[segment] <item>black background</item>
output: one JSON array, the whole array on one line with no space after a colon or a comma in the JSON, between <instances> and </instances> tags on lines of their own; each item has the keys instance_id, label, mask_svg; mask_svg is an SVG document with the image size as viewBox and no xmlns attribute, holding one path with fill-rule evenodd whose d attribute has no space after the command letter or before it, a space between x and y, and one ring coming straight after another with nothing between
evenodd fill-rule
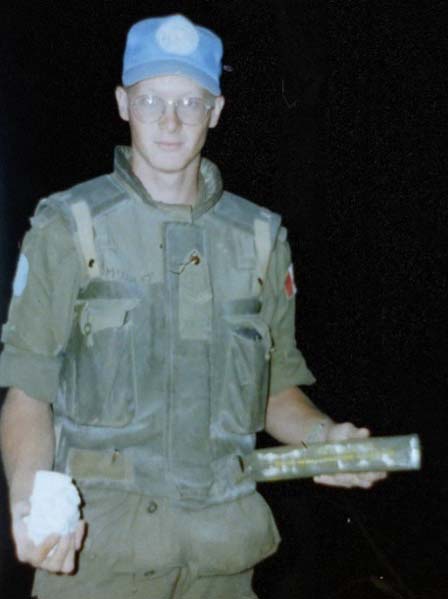
<instances>
[{"instance_id":1,"label":"black background","mask_svg":"<svg viewBox=\"0 0 448 599\"><path fill-rule=\"evenodd\" d=\"M23 3L0 9L0 313L4 322L18 246L38 198L112 169L112 146L128 141L127 129L116 114L112 89L119 81L125 34L130 25L140 18L179 12L216 31L225 41L224 63L233 67L222 76L227 103L219 127L211 132L204 152L222 169L226 188L283 214L292 245L298 289L298 342L319 382L309 392L314 401L336 419L368 425L375 435L420 433L424 449L424 467L421 472L396 474L369 492L318 487L309 481L276 483L259 487L275 513L283 539L279 553L259 566L254 586L262 599L403 597L407 598L447 597L446 520L446 349L446 163L442 143L446 116L446 31L442 1L424 2L346 0L342 2L205 0L177 2L167 0L154 2L112 1ZM6 494L2 481L1 500L0 593L2 599L27 598L31 571L15 564L8 536ZM267 446L274 441L264 434L259 443Z\"/></svg>"}]
</instances>

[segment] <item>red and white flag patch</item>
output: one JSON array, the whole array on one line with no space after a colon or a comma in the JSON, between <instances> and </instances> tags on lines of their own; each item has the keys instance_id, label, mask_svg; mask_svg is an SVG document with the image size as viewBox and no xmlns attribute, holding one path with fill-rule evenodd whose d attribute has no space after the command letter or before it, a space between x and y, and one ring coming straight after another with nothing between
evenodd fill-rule
<instances>
[{"instance_id":1,"label":"red and white flag patch","mask_svg":"<svg viewBox=\"0 0 448 599\"><path fill-rule=\"evenodd\" d=\"M297 289L295 283L293 266L292 262L288 268L285 280L284 287L284 291L288 299L290 299L297 293Z\"/></svg>"}]
</instances>

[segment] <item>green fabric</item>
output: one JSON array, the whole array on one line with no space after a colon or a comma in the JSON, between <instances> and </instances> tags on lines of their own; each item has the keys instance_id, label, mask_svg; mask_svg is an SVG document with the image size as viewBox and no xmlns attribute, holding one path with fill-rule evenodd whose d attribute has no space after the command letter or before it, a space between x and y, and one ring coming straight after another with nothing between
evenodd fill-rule
<instances>
[{"instance_id":1,"label":"green fabric","mask_svg":"<svg viewBox=\"0 0 448 599\"><path fill-rule=\"evenodd\" d=\"M195 511L173 508L165 501L155 500L151 497L100 490L85 491L84 517L89 523L89 534L79 560L79 570L74 577L60 576L37 570L33 592L43 599L123 599L131 595L143 599L208 599L227 598L250 599L255 597L251 589L252 567L275 552L281 539L270 510L264 499L257 492L227 504L214 506Z\"/></svg>"},{"instance_id":2,"label":"green fabric","mask_svg":"<svg viewBox=\"0 0 448 599\"><path fill-rule=\"evenodd\" d=\"M54 468L71 473L81 487L86 502L85 515L90 525L89 544L81 555L81 576L66 579L39 572L35 581L43 597L97 597L96 586L104 584L104 596L109 597L112 586L124 597L132 581L139 580L139 593L146 593L145 571L164 583L195 571L197 586L184 599L218 596L218 589L236 597L235 583L241 596L253 597L247 572L260 560L274 552L280 539L270 509L254 491L255 483L241 468L239 458L253 452L256 432L264 428L267 397L293 385L313 383L313 377L295 343L294 298L288 299L283 288L291 257L284 229L277 238L280 217L236 195L223 191L219 169L208 160L201 163L201 189L195 207L158 204L149 196L129 167L129 149L117 149L115 171L51 197L40 204L21 248L31 267L23 293L12 300L3 337L5 348L0 360L0 385L20 387L32 397L53 403L59 437ZM84 199L92 214L100 278L89 280L70 211L71 203ZM265 219L276 241L261 292L256 294L257 259L254 240L254 220ZM160 507L147 512L147 501Z\"/></svg>"},{"instance_id":3,"label":"green fabric","mask_svg":"<svg viewBox=\"0 0 448 599\"><path fill-rule=\"evenodd\" d=\"M295 313L296 303L295 294L289 299L285 292L285 280L288 273L288 268L292 263L289 242L278 239L276 247L273 253L267 277L262 314L270 324L273 343L273 351L271 355L271 369L269 394L273 395L296 385L309 385L315 383L315 378L309 370L302 354L296 345L295 322Z\"/></svg>"},{"instance_id":4,"label":"green fabric","mask_svg":"<svg viewBox=\"0 0 448 599\"><path fill-rule=\"evenodd\" d=\"M230 575L200 577L191 581L191 574L188 567L180 568L173 568L159 575L143 574L112 573L104 568L99 568L96 562L92 560L91 564L75 576L60 576L39 570L35 574L34 594L40 599L122 599L130 597L134 599L259 599L251 587L253 569Z\"/></svg>"},{"instance_id":5,"label":"green fabric","mask_svg":"<svg viewBox=\"0 0 448 599\"><path fill-rule=\"evenodd\" d=\"M0 386L17 386L35 398L50 402L54 400L61 362L60 353L66 345L74 307L74 302L81 277L79 259L71 233L60 219L52 219L44 227L31 229L24 238L22 250L30 262L30 275L25 291L20 298L12 298L8 318L10 326L3 329L2 340L5 344L5 350L0 358ZM294 385L307 385L315 382L300 351L296 347L294 327L295 311L295 298L287 299L283 289L288 267L291 263L289 243L279 240L273 255L267 277L270 287L269 292L264 294L264 313L272 318L271 327L275 350L271 359L270 394L275 394ZM135 175L129 170L126 152L116 152L116 171L132 188L135 192L159 208L161 203L154 202ZM211 198L220 193L220 180L214 183ZM190 211L187 207L177 206L168 209ZM210 168L207 172L209 181L215 181ZM201 198L200 207L208 207L208 202Z\"/></svg>"},{"instance_id":6,"label":"green fabric","mask_svg":"<svg viewBox=\"0 0 448 599\"><path fill-rule=\"evenodd\" d=\"M2 340L6 346L0 358L0 386L17 386L34 398L49 402L54 401L58 385L63 351L67 344L74 315L74 304L78 293L81 280L78 255L71 235L61 218L49 220L46 226L35 227L27 233L22 243L21 252L27 258L30 265L28 279L23 293L19 296L13 296L9 307L8 324L3 327Z\"/></svg>"},{"instance_id":7,"label":"green fabric","mask_svg":"<svg viewBox=\"0 0 448 599\"><path fill-rule=\"evenodd\" d=\"M200 170L199 183L199 191L197 200L194 206L161 203L154 200L145 188L140 180L133 172L130 167L131 151L129 147L119 146L115 149L114 171L121 184L125 184L128 188L135 196L151 206L159 210L170 213L175 216L180 220L192 218L196 219L206 212L211 209L221 196L223 187L221 175L217 167L212 162L205 158L202 158Z\"/></svg>"},{"instance_id":8,"label":"green fabric","mask_svg":"<svg viewBox=\"0 0 448 599\"><path fill-rule=\"evenodd\" d=\"M201 189L195 207L155 203L129 168L129 149L117 149L115 173L89 181L48 199L40 205L22 249L30 264L29 277L22 295L13 299L4 335L5 349L0 362L0 385L18 386L31 396L54 403L55 418L62 431L56 455L56 468L80 479L83 472L91 485L166 496L179 504L200 506L227 501L252 493L255 482L241 472L237 458L253 451L256 433L264 428L267 396L297 384L309 384L315 381L296 345L294 329L294 298L288 298L283 287L291 258L285 230L278 236L279 217L246 200L222 190L221 174L214 164L204 159L201 164ZM80 200L86 201L92 214L99 278L88 279L69 206ZM258 269L253 222L263 219L276 242L260 293L254 291ZM105 452L103 463L118 450L125 475L118 477L112 464L99 476L98 460L88 460L89 451ZM88 451L82 457L68 461L73 448ZM80 471L69 471L70 464L82 464Z\"/></svg>"}]
</instances>

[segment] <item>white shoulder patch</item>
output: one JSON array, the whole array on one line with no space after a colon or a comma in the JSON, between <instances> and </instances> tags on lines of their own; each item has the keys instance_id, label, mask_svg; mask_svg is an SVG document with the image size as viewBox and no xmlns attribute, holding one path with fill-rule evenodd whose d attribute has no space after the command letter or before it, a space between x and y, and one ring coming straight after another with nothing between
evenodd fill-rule
<instances>
[{"instance_id":1,"label":"white shoulder patch","mask_svg":"<svg viewBox=\"0 0 448 599\"><path fill-rule=\"evenodd\" d=\"M15 276L13 284L13 295L16 297L20 297L25 289L27 282L29 270L29 264L28 260L24 254L21 254L19 259Z\"/></svg>"},{"instance_id":2,"label":"white shoulder patch","mask_svg":"<svg viewBox=\"0 0 448 599\"><path fill-rule=\"evenodd\" d=\"M187 55L193 53L196 49L199 43L199 36L193 24L187 19L181 15L175 15L160 26L156 32L156 39L161 49L167 52L180 55Z\"/></svg>"}]
</instances>

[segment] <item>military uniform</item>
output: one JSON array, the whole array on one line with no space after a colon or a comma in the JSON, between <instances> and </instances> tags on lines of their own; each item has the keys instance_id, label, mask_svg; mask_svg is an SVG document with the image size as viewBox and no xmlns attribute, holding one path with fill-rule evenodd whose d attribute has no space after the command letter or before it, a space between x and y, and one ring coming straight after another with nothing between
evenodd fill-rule
<instances>
[{"instance_id":1,"label":"military uniform","mask_svg":"<svg viewBox=\"0 0 448 599\"><path fill-rule=\"evenodd\" d=\"M294 295L291 291L290 251L279 216L224 190L217 166L202 158L198 201L192 206L155 203L129 167L129 148L117 148L114 172L45 199L39 205L23 243L8 320L1 335L5 346L0 362L0 385L20 387L30 396L53 404L57 439L55 469L71 474L83 492L90 529L78 576L67 579L38 572L37 587L44 597L71 597L70 588L78 585L72 596L99 597L100 586L108 596L111 571L123 580L132 577L136 597L151 597L150 589L177 587L178 597L254 597L250 588L251 567L275 550L280 538L270 511L241 466L240 457L254 450L255 433L263 429L267 397L289 387L315 382L294 340ZM168 590L157 590L156 598L171 597ZM221 577L228 582L216 588L209 585ZM92 582L103 567L106 574Z\"/></svg>"}]
</instances>

